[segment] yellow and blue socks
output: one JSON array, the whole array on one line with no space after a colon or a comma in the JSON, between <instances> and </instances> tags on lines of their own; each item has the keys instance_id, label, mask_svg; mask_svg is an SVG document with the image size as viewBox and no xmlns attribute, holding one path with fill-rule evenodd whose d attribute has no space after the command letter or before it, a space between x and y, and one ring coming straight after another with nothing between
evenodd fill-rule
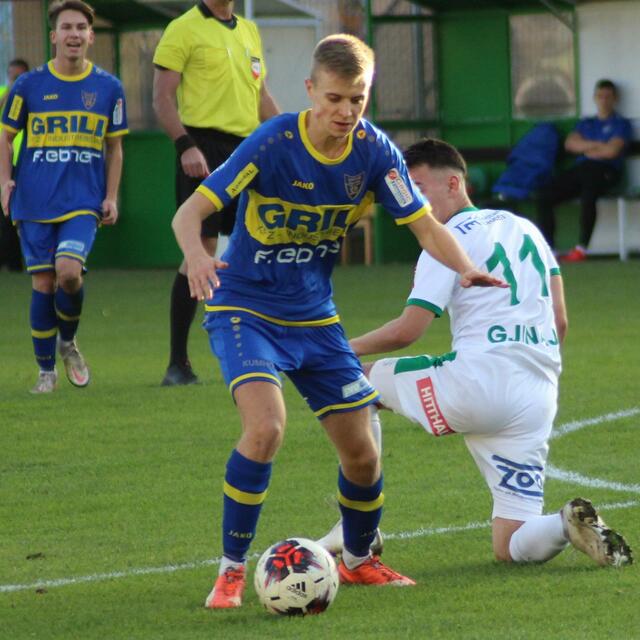
<instances>
[{"instance_id":1,"label":"yellow and blue socks","mask_svg":"<svg viewBox=\"0 0 640 640\"><path fill-rule=\"evenodd\" d=\"M65 342L70 342L74 339L78 326L81 314L84 295L84 290L82 286L76 293L67 293L59 286L55 293L55 309L57 316L57 321L61 340Z\"/></svg>"},{"instance_id":2,"label":"yellow and blue socks","mask_svg":"<svg viewBox=\"0 0 640 640\"><path fill-rule=\"evenodd\" d=\"M41 371L53 371L55 367L55 355L58 326L54 302L54 294L38 292L33 288L30 309L30 321L35 357Z\"/></svg>"},{"instance_id":3,"label":"yellow and blue socks","mask_svg":"<svg viewBox=\"0 0 640 640\"><path fill-rule=\"evenodd\" d=\"M364 487L354 484L346 478L340 467L338 482L338 498L343 524L344 550L359 559L367 556L381 518L384 496L382 492L383 482L382 474L372 486Z\"/></svg>"},{"instance_id":4,"label":"yellow and blue socks","mask_svg":"<svg viewBox=\"0 0 640 640\"><path fill-rule=\"evenodd\" d=\"M223 532L223 552L225 557L235 563L244 563L250 545L255 535L258 520L263 502L266 496L271 473L271 463L263 463L252 461L234 449L227 463L224 485Z\"/></svg>"}]
</instances>

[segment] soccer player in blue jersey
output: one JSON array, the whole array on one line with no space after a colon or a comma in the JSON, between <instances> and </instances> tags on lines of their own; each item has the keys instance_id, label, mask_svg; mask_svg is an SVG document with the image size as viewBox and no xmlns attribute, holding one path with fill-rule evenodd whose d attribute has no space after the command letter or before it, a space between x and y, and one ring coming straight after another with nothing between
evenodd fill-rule
<instances>
[{"instance_id":1,"label":"soccer player in blue jersey","mask_svg":"<svg viewBox=\"0 0 640 640\"><path fill-rule=\"evenodd\" d=\"M323 425L339 456L338 498L344 524L344 551L339 568L342 583L411 586L415 582L387 567L368 552L382 514L382 479L377 450L369 425L368 406L378 398L348 344L333 302L330 278L344 236L374 200L380 202L399 224L407 224L427 251L460 274L462 286L500 284L499 280L477 270L450 233L430 215L428 204L410 182L400 154L383 133L362 118L373 76L373 51L354 36L336 35L323 39L314 50L311 77L306 82L312 109L296 114L282 114L263 124L237 148L228 161L209 176L177 212L172 225L186 260L191 294L206 303L209 340L240 413L242 434L227 463L224 485L223 552L219 575L205 605L210 608L240 607L245 581L245 562L269 483L272 461L282 441L286 419L279 373L286 373ZM213 259L204 251L200 238L200 221L239 195L237 221L222 262Z\"/></svg>"},{"instance_id":2,"label":"soccer player in blue jersey","mask_svg":"<svg viewBox=\"0 0 640 640\"><path fill-rule=\"evenodd\" d=\"M53 392L57 383L55 363L56 341L69 380L74 386L85 387L90 381L89 369L75 342L83 301L83 266L93 244L98 224L115 224L118 217L117 196L123 161L121 137L127 130L123 89L119 80L87 60L87 50L94 40L92 7L80 0L59 0L51 4L48 12L55 57L47 64L19 77L9 94L2 118L3 128L0 134L0 184L2 209L18 227L24 259L32 280L30 318L35 355L40 371L33 393ZM24 129L26 133L15 174L15 180L11 178L11 143L18 132Z\"/></svg>"}]
</instances>

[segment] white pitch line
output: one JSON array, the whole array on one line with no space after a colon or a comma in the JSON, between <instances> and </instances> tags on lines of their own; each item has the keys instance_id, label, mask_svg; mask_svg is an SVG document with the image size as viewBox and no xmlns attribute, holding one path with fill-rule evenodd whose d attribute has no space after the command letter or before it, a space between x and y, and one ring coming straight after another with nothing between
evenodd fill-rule
<instances>
[{"instance_id":1,"label":"white pitch line","mask_svg":"<svg viewBox=\"0 0 640 640\"><path fill-rule=\"evenodd\" d=\"M546 477L591 488L600 488L632 493L640 494L640 485L636 484L627 484L595 478L591 478L575 472L563 470L547 463Z\"/></svg>"},{"instance_id":2,"label":"white pitch line","mask_svg":"<svg viewBox=\"0 0 640 640\"><path fill-rule=\"evenodd\" d=\"M171 573L179 571L198 569L203 567L214 566L220 563L220 558L158 567L150 567L82 576L74 578L63 578L51 580L44 580L29 584L13 584L0 585L0 593L10 593L28 590L42 589L96 582L145 575ZM472 522L465 525L433 528L421 528L417 530L385 534L386 540L409 539L469 531L490 527L490 521L484 522ZM640 485L624 485L601 480L588 478L572 472L566 472L549 465L547 473L550 477L590 487L605 488L640 493ZM640 414L640 407L628 410L607 414L590 419L570 422L559 426L550 437L554 439L583 428ZM640 500L598 505L599 510L625 509L640 506ZM249 557L254 559L258 557L257 553Z\"/></svg>"},{"instance_id":3,"label":"white pitch line","mask_svg":"<svg viewBox=\"0 0 640 640\"><path fill-rule=\"evenodd\" d=\"M606 414L593 418L569 422L561 425L551 433L550 439L552 440L563 436L567 434L584 428L618 420L627 417L631 417L640 414L640 408L636 407L630 409Z\"/></svg>"}]
</instances>

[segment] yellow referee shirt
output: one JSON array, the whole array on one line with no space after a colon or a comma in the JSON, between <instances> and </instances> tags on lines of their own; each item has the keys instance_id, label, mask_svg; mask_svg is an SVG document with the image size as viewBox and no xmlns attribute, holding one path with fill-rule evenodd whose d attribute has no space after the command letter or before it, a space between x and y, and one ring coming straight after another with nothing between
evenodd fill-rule
<instances>
[{"instance_id":1,"label":"yellow referee shirt","mask_svg":"<svg viewBox=\"0 0 640 640\"><path fill-rule=\"evenodd\" d=\"M216 19L204 4L201 3L169 23L155 51L153 63L182 74L177 93L178 110L182 124L190 126L215 129L243 137L248 136L259 124L259 105L261 85L266 73L258 27L252 22L237 16L233 28Z\"/></svg>"}]
</instances>

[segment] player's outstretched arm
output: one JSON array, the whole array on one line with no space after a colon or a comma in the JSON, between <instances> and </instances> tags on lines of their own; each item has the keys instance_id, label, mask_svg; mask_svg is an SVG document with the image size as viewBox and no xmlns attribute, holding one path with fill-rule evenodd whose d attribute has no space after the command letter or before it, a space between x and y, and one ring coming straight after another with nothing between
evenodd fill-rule
<instances>
[{"instance_id":1,"label":"player's outstretched arm","mask_svg":"<svg viewBox=\"0 0 640 640\"><path fill-rule=\"evenodd\" d=\"M428 214L409 224L411 230L418 240L423 249L441 263L455 271L460 275L460 285L466 288L472 286L488 286L509 287L505 282L477 269L459 243L447 228L435 219L432 215Z\"/></svg>"},{"instance_id":2,"label":"player's outstretched arm","mask_svg":"<svg viewBox=\"0 0 640 640\"><path fill-rule=\"evenodd\" d=\"M178 243L184 255L187 266L187 274L191 296L199 300L210 299L213 295L213 290L219 286L219 281L216 270L226 268L227 263L216 260L207 254L201 242L201 224L203 219L217 210L212 202L200 193L194 192L180 207L172 220L172 227Z\"/></svg>"},{"instance_id":3,"label":"player's outstretched arm","mask_svg":"<svg viewBox=\"0 0 640 640\"><path fill-rule=\"evenodd\" d=\"M560 275L553 275L550 279L550 284L553 306L555 323L559 341L561 345L565 338L568 328L568 319L564 295L563 280Z\"/></svg>"},{"instance_id":4,"label":"player's outstretched arm","mask_svg":"<svg viewBox=\"0 0 640 640\"><path fill-rule=\"evenodd\" d=\"M5 216L9 217L9 201L12 193L15 188L15 182L12 178L12 153L13 155L12 143L16 134L3 128L0 131L0 205Z\"/></svg>"},{"instance_id":5,"label":"player's outstretched arm","mask_svg":"<svg viewBox=\"0 0 640 640\"><path fill-rule=\"evenodd\" d=\"M391 352L409 346L421 337L430 325L436 315L431 311L415 305L407 305L400 316L392 320L379 328L350 340L350 344L356 355L361 356Z\"/></svg>"}]
</instances>

